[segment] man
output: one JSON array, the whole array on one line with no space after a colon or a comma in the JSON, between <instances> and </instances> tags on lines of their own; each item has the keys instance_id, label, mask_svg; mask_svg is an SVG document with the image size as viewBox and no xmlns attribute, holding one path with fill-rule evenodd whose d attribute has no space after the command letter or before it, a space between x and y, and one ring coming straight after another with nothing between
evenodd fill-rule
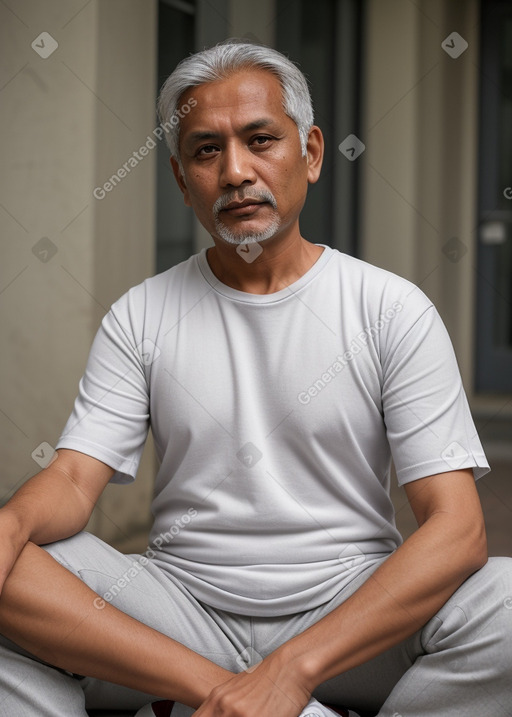
<instances>
[{"instance_id":1,"label":"man","mask_svg":"<svg viewBox=\"0 0 512 717\"><path fill-rule=\"evenodd\" d=\"M110 309L95 340L75 408L58 443L58 459L24 486L0 512L1 575L0 622L2 660L0 714L84 716L84 693L89 706L138 707L154 695L196 708L198 717L294 717L315 707L310 698L388 717L474 714L498 717L512 714L512 572L510 559L487 559L484 524L474 480L489 470L470 416L451 346L434 307L412 283L301 237L298 222L308 186L319 178L324 142L313 120L306 80L289 60L267 48L236 42L223 44L186 59L167 80L160 98L161 119L170 129L171 164L184 198L213 237L214 247L132 289ZM123 556L82 530L107 481L134 479L150 420L161 468L156 479L151 547L144 556ZM395 527L388 486L391 455L418 522L418 530L402 544Z\"/></svg>"}]
</instances>

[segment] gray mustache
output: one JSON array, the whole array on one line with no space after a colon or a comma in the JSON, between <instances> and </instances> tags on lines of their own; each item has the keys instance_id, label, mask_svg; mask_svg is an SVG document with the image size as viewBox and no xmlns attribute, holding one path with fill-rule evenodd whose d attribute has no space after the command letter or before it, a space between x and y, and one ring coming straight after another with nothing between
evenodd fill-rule
<instances>
[{"instance_id":1,"label":"gray mustache","mask_svg":"<svg viewBox=\"0 0 512 717\"><path fill-rule=\"evenodd\" d=\"M216 219L220 211L226 207L230 203L234 201L242 202L246 199L253 199L260 202L267 202L275 209L277 209L277 202L274 196L270 191L266 190L244 189L246 190L236 190L225 194L219 197L215 202L213 206L213 212Z\"/></svg>"}]
</instances>

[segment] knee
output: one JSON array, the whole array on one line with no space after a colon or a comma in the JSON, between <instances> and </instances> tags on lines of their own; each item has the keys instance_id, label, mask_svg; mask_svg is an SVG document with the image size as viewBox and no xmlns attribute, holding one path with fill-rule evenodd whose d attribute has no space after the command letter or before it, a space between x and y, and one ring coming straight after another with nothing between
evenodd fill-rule
<instances>
[{"instance_id":1,"label":"knee","mask_svg":"<svg viewBox=\"0 0 512 717\"><path fill-rule=\"evenodd\" d=\"M424 647L429 652L435 652L448 648L459 648L471 646L472 653L486 655L486 662L493 664L498 673L510 675L512 668L512 558L490 558L486 565L475 573L460 587L427 625L423 632Z\"/></svg>"},{"instance_id":2,"label":"knee","mask_svg":"<svg viewBox=\"0 0 512 717\"><path fill-rule=\"evenodd\" d=\"M486 564L466 580L441 609L438 613L436 623L453 624L465 630L474 630L478 631L492 629L496 636L501 629L512 646L512 558L497 557L490 558ZM499 624L500 628L496 630Z\"/></svg>"},{"instance_id":3,"label":"knee","mask_svg":"<svg viewBox=\"0 0 512 717\"><path fill-rule=\"evenodd\" d=\"M509 631L508 636L512 644L512 558L501 557L492 559L494 564L493 569L496 575L496 580L499 586L498 598L502 598L502 602L503 606L508 613L508 627Z\"/></svg>"},{"instance_id":4,"label":"knee","mask_svg":"<svg viewBox=\"0 0 512 717\"><path fill-rule=\"evenodd\" d=\"M509 606L512 610L512 558L508 557L491 557L486 564L475 575L479 578L484 590L489 590L497 601L501 600L504 605Z\"/></svg>"},{"instance_id":5,"label":"knee","mask_svg":"<svg viewBox=\"0 0 512 717\"><path fill-rule=\"evenodd\" d=\"M504 557L489 558L486 565L473 576L475 580L470 579L475 585L473 604L473 612L478 613L482 616L486 614L486 626L500 643L504 649L502 656L506 653L510 659L510 663L512 667L512 558Z\"/></svg>"}]
</instances>

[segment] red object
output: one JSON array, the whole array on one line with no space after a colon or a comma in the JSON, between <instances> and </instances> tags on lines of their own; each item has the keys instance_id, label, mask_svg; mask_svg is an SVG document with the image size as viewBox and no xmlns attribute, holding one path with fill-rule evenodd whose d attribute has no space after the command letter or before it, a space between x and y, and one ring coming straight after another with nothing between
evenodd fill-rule
<instances>
[{"instance_id":1,"label":"red object","mask_svg":"<svg viewBox=\"0 0 512 717\"><path fill-rule=\"evenodd\" d=\"M151 706L155 717L170 717L174 702L169 700L153 702Z\"/></svg>"}]
</instances>

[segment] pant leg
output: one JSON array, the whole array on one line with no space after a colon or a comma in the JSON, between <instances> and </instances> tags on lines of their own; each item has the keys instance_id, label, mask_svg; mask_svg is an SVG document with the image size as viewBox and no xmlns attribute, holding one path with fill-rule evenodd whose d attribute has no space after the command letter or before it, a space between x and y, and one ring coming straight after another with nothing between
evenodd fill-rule
<instances>
[{"instance_id":1,"label":"pant leg","mask_svg":"<svg viewBox=\"0 0 512 717\"><path fill-rule=\"evenodd\" d=\"M423 717L434 715L441 717L459 717L463 715L477 715L481 717L510 717L512 713L512 558L491 558L487 564L464 583L421 631L421 644L423 652L396 686L379 713L379 717Z\"/></svg>"},{"instance_id":2,"label":"pant leg","mask_svg":"<svg viewBox=\"0 0 512 717\"><path fill-rule=\"evenodd\" d=\"M151 561L141 569L140 556L125 556L92 535L81 533L74 537L46 546L47 552L109 602L128 614L171 637L221 666L232 669L236 666L236 658L248 639L243 636L243 620L226 625L215 619L176 581L161 572ZM86 717L85 708L138 708L155 698L149 695L95 679L86 678L79 680L36 659L4 638L0 638L0 717ZM94 605L101 609L102 597ZM155 664L160 657L155 654Z\"/></svg>"},{"instance_id":3,"label":"pant leg","mask_svg":"<svg viewBox=\"0 0 512 717\"><path fill-rule=\"evenodd\" d=\"M512 558L491 558L486 566L466 581L422 630L379 656L320 685L313 695L323 703L347 706L356 711L372 713L384 717L458 717L473 715L480 717L512 717ZM377 569L375 565L328 603L318 608L292 616L254 621L256 636L251 646L263 656L319 620L345 601Z\"/></svg>"},{"instance_id":4,"label":"pant leg","mask_svg":"<svg viewBox=\"0 0 512 717\"><path fill-rule=\"evenodd\" d=\"M417 634L383 654L318 686L312 695L322 703L347 707L359 713L376 714L398 682L412 665L421 647ZM252 618L253 641L246 646L246 654L254 651L256 656L264 657L282 644L296 635L301 633L333 611L353 594L382 564L388 558L384 558L375 562L343 589L330 601L316 608L300 612L296 614L271 618Z\"/></svg>"},{"instance_id":5,"label":"pant leg","mask_svg":"<svg viewBox=\"0 0 512 717\"><path fill-rule=\"evenodd\" d=\"M0 635L0 717L36 717L82 717L86 715L84 693L77 681L62 672L31 658L28 654Z\"/></svg>"}]
</instances>

